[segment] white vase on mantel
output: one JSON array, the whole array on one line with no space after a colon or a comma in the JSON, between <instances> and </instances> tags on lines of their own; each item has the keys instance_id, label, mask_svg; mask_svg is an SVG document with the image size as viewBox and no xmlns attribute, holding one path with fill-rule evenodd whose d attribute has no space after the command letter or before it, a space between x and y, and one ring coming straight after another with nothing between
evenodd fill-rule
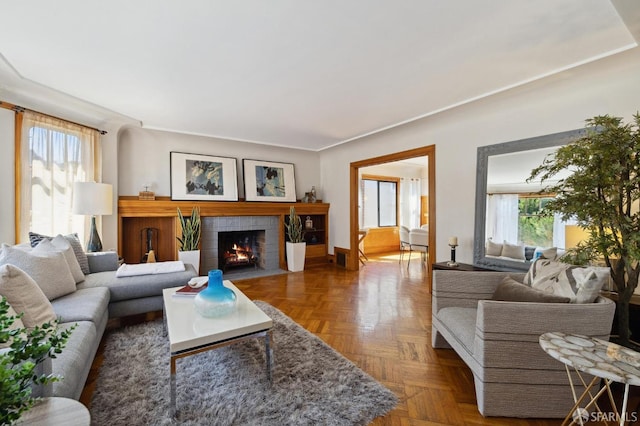
<instances>
[{"instance_id":1,"label":"white vase on mantel","mask_svg":"<svg viewBox=\"0 0 640 426\"><path fill-rule=\"evenodd\" d=\"M287 266L289 271L296 272L303 271L304 269L306 246L306 242L298 243L292 243L287 241L286 246Z\"/></svg>"},{"instance_id":2,"label":"white vase on mantel","mask_svg":"<svg viewBox=\"0 0 640 426\"><path fill-rule=\"evenodd\" d=\"M190 251L178 251L178 259L182 261L185 264L191 264L195 269L197 275L199 275L200 255L200 250L192 250Z\"/></svg>"}]
</instances>

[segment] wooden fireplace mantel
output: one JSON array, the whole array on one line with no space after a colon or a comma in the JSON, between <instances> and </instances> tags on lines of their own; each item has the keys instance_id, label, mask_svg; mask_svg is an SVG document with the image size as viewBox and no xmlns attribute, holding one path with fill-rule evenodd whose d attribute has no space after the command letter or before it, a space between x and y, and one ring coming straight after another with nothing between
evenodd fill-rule
<instances>
[{"instance_id":1,"label":"wooden fireplace mantel","mask_svg":"<svg viewBox=\"0 0 640 426\"><path fill-rule=\"evenodd\" d=\"M141 250L140 231L146 227L158 228L163 236L156 250L161 260L170 260L177 259L177 237L181 232L177 214L178 207L184 215L190 214L192 208L199 207L201 217L240 216L278 216L280 221L280 265L286 269L286 261L284 253L285 234L284 229L285 218L288 214L291 206L295 207L297 215L312 217L316 223L321 223L322 231L317 231L317 243L307 246L307 261L327 261L328 233L328 213L330 205L326 203L300 203L254 202L174 201L167 197L158 197L151 201L139 200L137 196L120 196L118 202L118 251L127 263L138 263Z\"/></svg>"}]
</instances>

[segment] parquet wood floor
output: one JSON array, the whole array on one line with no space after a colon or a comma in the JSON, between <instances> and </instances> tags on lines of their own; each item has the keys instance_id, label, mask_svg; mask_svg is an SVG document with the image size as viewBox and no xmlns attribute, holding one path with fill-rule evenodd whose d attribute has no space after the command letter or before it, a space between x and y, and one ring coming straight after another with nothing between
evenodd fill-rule
<instances>
[{"instance_id":1,"label":"parquet wood floor","mask_svg":"<svg viewBox=\"0 0 640 426\"><path fill-rule=\"evenodd\" d=\"M233 281L249 298L268 302L282 311L386 386L398 396L399 405L386 416L376 419L372 425L525 425L548 426L561 424L559 420L483 418L477 410L472 373L452 350L431 348L431 299L427 284L427 272L416 259L408 270L406 264L399 266L397 255L377 256L358 272L347 271L332 265L309 266L304 272ZM80 401L88 406L102 359L101 348ZM147 314L143 320L153 317Z\"/></svg>"}]
</instances>

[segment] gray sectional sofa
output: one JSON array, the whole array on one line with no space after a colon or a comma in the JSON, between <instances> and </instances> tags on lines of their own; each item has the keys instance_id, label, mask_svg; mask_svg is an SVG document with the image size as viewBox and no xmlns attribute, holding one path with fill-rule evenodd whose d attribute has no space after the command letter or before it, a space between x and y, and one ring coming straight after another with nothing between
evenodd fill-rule
<instances>
[{"instance_id":1,"label":"gray sectional sofa","mask_svg":"<svg viewBox=\"0 0 640 426\"><path fill-rule=\"evenodd\" d=\"M197 274L191 265L185 265L185 271L162 274L117 278L118 259L114 251L96 254L88 254L89 266L91 273L86 275L84 281L78 284L76 291L51 301L55 313L62 321L58 326L65 328L78 324L61 355L40 365L41 371L62 376L63 380L56 382L45 387L33 390L35 396L55 396L76 399L80 398L94 358L109 319L159 310L163 309L162 289L184 285Z\"/></svg>"},{"instance_id":2,"label":"gray sectional sofa","mask_svg":"<svg viewBox=\"0 0 640 426\"><path fill-rule=\"evenodd\" d=\"M490 300L506 275L521 281L525 274L493 272L433 271L432 320L432 347L437 348L452 348L473 372L478 408L483 416L493 416L543 418L563 418L574 404L564 365L545 353L539 345L539 336L546 332L556 331L586 335L608 340L615 310L614 301L599 296L593 304L516 302ZM574 383L579 383L578 378L574 376Z\"/></svg>"}]
</instances>

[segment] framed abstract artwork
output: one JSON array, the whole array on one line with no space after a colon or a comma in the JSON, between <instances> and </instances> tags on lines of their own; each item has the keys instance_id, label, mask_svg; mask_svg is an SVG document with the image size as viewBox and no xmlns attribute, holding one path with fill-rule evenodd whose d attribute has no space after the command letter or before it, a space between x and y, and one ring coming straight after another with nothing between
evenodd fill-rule
<instances>
[{"instance_id":1,"label":"framed abstract artwork","mask_svg":"<svg viewBox=\"0 0 640 426\"><path fill-rule=\"evenodd\" d=\"M290 163L283 163L243 159L243 166L246 201L285 202L296 202L296 194L294 170L294 165Z\"/></svg>"},{"instance_id":2,"label":"framed abstract artwork","mask_svg":"<svg viewBox=\"0 0 640 426\"><path fill-rule=\"evenodd\" d=\"M232 158L177 152L170 152L171 200L227 201L238 201L236 158Z\"/></svg>"}]
</instances>

